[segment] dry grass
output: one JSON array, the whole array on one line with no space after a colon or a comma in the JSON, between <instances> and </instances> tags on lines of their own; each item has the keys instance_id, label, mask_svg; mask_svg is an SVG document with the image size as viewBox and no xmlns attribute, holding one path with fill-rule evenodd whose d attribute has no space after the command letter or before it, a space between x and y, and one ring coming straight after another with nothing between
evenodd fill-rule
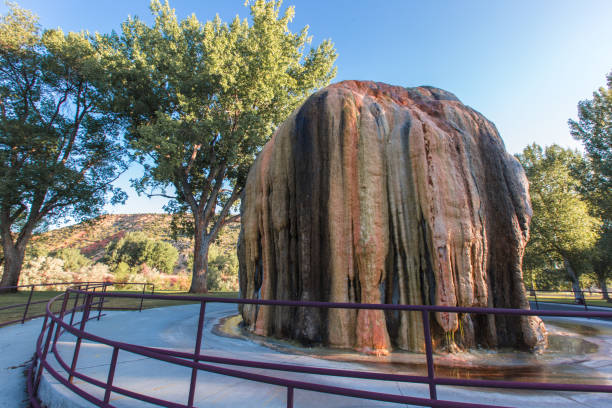
<instances>
[{"instance_id":1,"label":"dry grass","mask_svg":"<svg viewBox=\"0 0 612 408\"><path fill-rule=\"evenodd\" d=\"M562 292L548 292L544 293L537 293L537 300L540 302L547 302L567 304L575 304L575 299L572 293ZM587 292L585 292L585 299L588 306L612 307L612 303L609 303L602 299L601 294L590 294ZM530 301L534 301L536 299L532 296L528 296Z\"/></svg>"}]
</instances>

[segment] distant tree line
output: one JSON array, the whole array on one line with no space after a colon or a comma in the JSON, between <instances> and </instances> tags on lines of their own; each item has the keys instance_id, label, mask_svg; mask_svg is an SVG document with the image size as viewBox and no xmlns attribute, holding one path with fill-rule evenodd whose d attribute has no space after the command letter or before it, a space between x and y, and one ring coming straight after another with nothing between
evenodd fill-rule
<instances>
[{"instance_id":1,"label":"distant tree line","mask_svg":"<svg viewBox=\"0 0 612 408\"><path fill-rule=\"evenodd\" d=\"M524 261L525 278L529 286L541 289L566 289L564 283L569 282L575 292L578 303L584 301L579 292L581 285L594 283L602 290L604 299L611 301L607 291L607 283L612 277L612 71L607 77L607 87L602 87L593 94L593 98L578 103L578 120L568 120L572 136L583 143L585 154L555 145L543 148L535 144L528 146L517 157L525 169L529 181L533 212L530 234L531 238L527 246Z\"/></svg>"}]
</instances>

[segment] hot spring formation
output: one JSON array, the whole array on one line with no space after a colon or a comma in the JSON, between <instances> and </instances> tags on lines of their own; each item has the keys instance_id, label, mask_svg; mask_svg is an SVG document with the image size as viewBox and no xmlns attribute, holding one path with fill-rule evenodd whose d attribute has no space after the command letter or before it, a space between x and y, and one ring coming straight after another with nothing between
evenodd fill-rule
<instances>
[{"instance_id":1,"label":"hot spring formation","mask_svg":"<svg viewBox=\"0 0 612 408\"><path fill-rule=\"evenodd\" d=\"M526 177L518 161L507 152L493 123L459 101L453 94L433 87L404 88L373 82L344 81L316 92L281 125L259 155L250 172L242 202L242 226L239 244L240 290L244 298L286 300L514 308L529 309L522 278L522 257L529 234L531 211ZM424 348L421 315L416 312L244 306L241 311L246 327L257 334L382 354L395 347L416 352ZM532 349L546 344L546 331L539 318L445 313L430 314L430 324L435 348L508 347Z\"/></svg>"}]
</instances>

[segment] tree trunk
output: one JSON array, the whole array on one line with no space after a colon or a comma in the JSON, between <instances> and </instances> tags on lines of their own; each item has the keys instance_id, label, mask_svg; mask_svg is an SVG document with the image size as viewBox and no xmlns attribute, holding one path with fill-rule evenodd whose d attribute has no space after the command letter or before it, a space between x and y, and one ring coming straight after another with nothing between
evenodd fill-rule
<instances>
[{"instance_id":1,"label":"tree trunk","mask_svg":"<svg viewBox=\"0 0 612 408\"><path fill-rule=\"evenodd\" d=\"M207 282L208 253L209 249L210 241L206 235L206 229L204 223L197 219L194 221L195 229L194 256L192 280L191 286L189 292L192 293L208 293Z\"/></svg>"},{"instance_id":2,"label":"tree trunk","mask_svg":"<svg viewBox=\"0 0 612 408\"><path fill-rule=\"evenodd\" d=\"M605 277L601 278L601 276L598 280L602 293L602 299L608 301L606 302L612 303L612 299L610 298L608 293L607 286L606 278Z\"/></svg>"},{"instance_id":3,"label":"tree trunk","mask_svg":"<svg viewBox=\"0 0 612 408\"><path fill-rule=\"evenodd\" d=\"M17 288L9 289L1 289L3 287L16 286L18 284L25 253L25 245L21 245L15 246L12 241L7 242L3 239L4 263L4 270L0 282L0 293L16 292Z\"/></svg>"},{"instance_id":4,"label":"tree trunk","mask_svg":"<svg viewBox=\"0 0 612 408\"><path fill-rule=\"evenodd\" d=\"M584 304L585 300L582 292L578 278L572 266L568 259L564 255L563 260L566 271L571 281L576 303L580 304Z\"/></svg>"}]
</instances>

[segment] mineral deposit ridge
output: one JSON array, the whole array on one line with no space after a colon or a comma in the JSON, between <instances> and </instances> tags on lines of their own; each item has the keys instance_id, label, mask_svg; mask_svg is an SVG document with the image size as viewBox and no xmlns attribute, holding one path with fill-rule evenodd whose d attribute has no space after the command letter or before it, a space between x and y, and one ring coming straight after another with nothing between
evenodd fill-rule
<instances>
[{"instance_id":1,"label":"mineral deposit ridge","mask_svg":"<svg viewBox=\"0 0 612 408\"><path fill-rule=\"evenodd\" d=\"M433 87L404 88L375 82L343 81L316 92L280 126L258 156L248 176L241 209L242 223L239 245L240 291L244 298L287 300L510 308L529 309L522 278L522 258L529 235L531 211L527 179L518 161L507 152L494 124L479 113L461 103L453 94ZM256 334L300 341L304 344L354 349L369 353L384 354L396 348L415 352L425 349L421 315L417 312L276 307L245 305L240 309L246 329ZM430 322L435 350L450 351L479 347L536 350L546 345L546 330L538 317L451 313L431 313Z\"/></svg>"}]
</instances>

